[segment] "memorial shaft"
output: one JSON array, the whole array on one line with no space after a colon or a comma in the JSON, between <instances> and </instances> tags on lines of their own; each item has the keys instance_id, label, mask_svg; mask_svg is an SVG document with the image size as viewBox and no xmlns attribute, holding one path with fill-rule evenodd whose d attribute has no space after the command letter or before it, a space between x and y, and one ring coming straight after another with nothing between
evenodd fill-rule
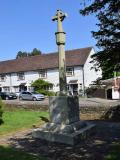
<instances>
[{"instance_id":1,"label":"memorial shaft","mask_svg":"<svg viewBox=\"0 0 120 160\"><path fill-rule=\"evenodd\" d=\"M57 32L55 33L56 37L56 44L58 45L59 61L59 77L60 93L62 93L63 94L67 92L66 76L66 68L65 53L65 32L63 31L62 24L63 19L64 21L65 15L65 14L59 10L57 10L57 13L55 17L54 16L52 20L55 21L56 19L57 23Z\"/></svg>"}]
</instances>

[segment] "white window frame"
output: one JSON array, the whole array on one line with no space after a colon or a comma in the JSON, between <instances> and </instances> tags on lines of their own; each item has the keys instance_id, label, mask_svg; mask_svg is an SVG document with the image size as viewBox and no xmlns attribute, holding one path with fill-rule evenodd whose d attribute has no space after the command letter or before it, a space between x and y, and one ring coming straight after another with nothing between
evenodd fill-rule
<instances>
[{"instance_id":1,"label":"white window frame","mask_svg":"<svg viewBox=\"0 0 120 160\"><path fill-rule=\"evenodd\" d=\"M6 75L5 74L1 74L0 77L0 82L5 82L6 80Z\"/></svg>"},{"instance_id":2,"label":"white window frame","mask_svg":"<svg viewBox=\"0 0 120 160\"><path fill-rule=\"evenodd\" d=\"M72 76L74 75L74 67L67 67L66 70L66 76L69 76L67 77Z\"/></svg>"},{"instance_id":3,"label":"white window frame","mask_svg":"<svg viewBox=\"0 0 120 160\"><path fill-rule=\"evenodd\" d=\"M19 86L14 86L14 92L19 92Z\"/></svg>"},{"instance_id":4,"label":"white window frame","mask_svg":"<svg viewBox=\"0 0 120 160\"><path fill-rule=\"evenodd\" d=\"M10 87L3 87L4 92L10 92Z\"/></svg>"},{"instance_id":5,"label":"white window frame","mask_svg":"<svg viewBox=\"0 0 120 160\"><path fill-rule=\"evenodd\" d=\"M54 85L52 84L48 86L45 88L47 91L53 91L53 89Z\"/></svg>"},{"instance_id":6,"label":"white window frame","mask_svg":"<svg viewBox=\"0 0 120 160\"><path fill-rule=\"evenodd\" d=\"M42 69L44 70L39 70L39 77L45 79L43 78L47 78L47 70L46 70Z\"/></svg>"},{"instance_id":7,"label":"white window frame","mask_svg":"<svg viewBox=\"0 0 120 160\"><path fill-rule=\"evenodd\" d=\"M25 80L25 76L24 72L19 72L18 74L17 72L18 80Z\"/></svg>"}]
</instances>

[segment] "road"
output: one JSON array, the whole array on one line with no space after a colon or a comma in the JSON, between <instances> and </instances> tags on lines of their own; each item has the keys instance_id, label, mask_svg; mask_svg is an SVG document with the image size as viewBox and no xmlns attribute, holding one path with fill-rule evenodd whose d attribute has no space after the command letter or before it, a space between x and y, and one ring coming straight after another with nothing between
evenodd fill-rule
<instances>
[{"instance_id":1,"label":"road","mask_svg":"<svg viewBox=\"0 0 120 160\"><path fill-rule=\"evenodd\" d=\"M82 106L113 106L120 105L120 100L110 100L98 98L80 98L79 101L79 105ZM26 101L24 100L20 101L19 99L13 100L4 100L4 103L7 104L22 105L36 105L43 106L47 106L49 105L49 101L48 98L45 98L45 100L39 101Z\"/></svg>"}]
</instances>

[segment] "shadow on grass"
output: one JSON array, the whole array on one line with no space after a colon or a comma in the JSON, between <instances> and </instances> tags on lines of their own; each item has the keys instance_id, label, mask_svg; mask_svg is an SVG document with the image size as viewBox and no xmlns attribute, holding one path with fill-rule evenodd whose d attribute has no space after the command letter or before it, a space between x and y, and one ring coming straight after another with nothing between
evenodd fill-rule
<instances>
[{"instance_id":1,"label":"shadow on grass","mask_svg":"<svg viewBox=\"0 0 120 160\"><path fill-rule=\"evenodd\" d=\"M20 151L16 149L14 149L10 147L0 146L0 159L3 160L45 160L45 158L41 158L37 156L31 155L33 154L26 153L22 151Z\"/></svg>"},{"instance_id":2,"label":"shadow on grass","mask_svg":"<svg viewBox=\"0 0 120 160\"><path fill-rule=\"evenodd\" d=\"M118 144L115 144L112 151L106 156L105 160L120 160L120 143L116 143Z\"/></svg>"},{"instance_id":3,"label":"shadow on grass","mask_svg":"<svg viewBox=\"0 0 120 160\"><path fill-rule=\"evenodd\" d=\"M50 160L105 160L105 156L109 154L111 152L114 145L113 144L119 141L120 141L120 127L115 125L115 127L114 128L114 124L110 122L95 122L97 126L96 129L96 133L93 135L89 136L89 137L87 140L83 141L78 144L74 146L67 145L58 143L48 142L43 140L37 139L33 139L31 135L30 134L25 137L27 138L21 138L15 139L17 138L12 138L10 139L11 143L11 147L15 148L19 148L19 149L31 154L48 158ZM117 159L106 159L109 160L119 160Z\"/></svg>"}]
</instances>

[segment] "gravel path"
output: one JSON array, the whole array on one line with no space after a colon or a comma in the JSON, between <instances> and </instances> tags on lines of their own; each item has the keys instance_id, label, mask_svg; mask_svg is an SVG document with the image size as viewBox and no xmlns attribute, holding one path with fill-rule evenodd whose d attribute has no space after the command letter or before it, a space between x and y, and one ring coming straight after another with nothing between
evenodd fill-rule
<instances>
[{"instance_id":1,"label":"gravel path","mask_svg":"<svg viewBox=\"0 0 120 160\"><path fill-rule=\"evenodd\" d=\"M47 157L48 160L103 160L105 155L111 150L115 142L120 142L120 123L105 122L101 121L96 121L96 133L90 137L85 141L78 144L74 146L67 145L56 143L48 142L41 140L36 140L32 138L31 134L31 130L23 131L12 135L6 136L0 138L0 145L4 145L7 144L15 148L17 148L28 152L36 155L40 155L46 157Z\"/></svg>"}]
</instances>

